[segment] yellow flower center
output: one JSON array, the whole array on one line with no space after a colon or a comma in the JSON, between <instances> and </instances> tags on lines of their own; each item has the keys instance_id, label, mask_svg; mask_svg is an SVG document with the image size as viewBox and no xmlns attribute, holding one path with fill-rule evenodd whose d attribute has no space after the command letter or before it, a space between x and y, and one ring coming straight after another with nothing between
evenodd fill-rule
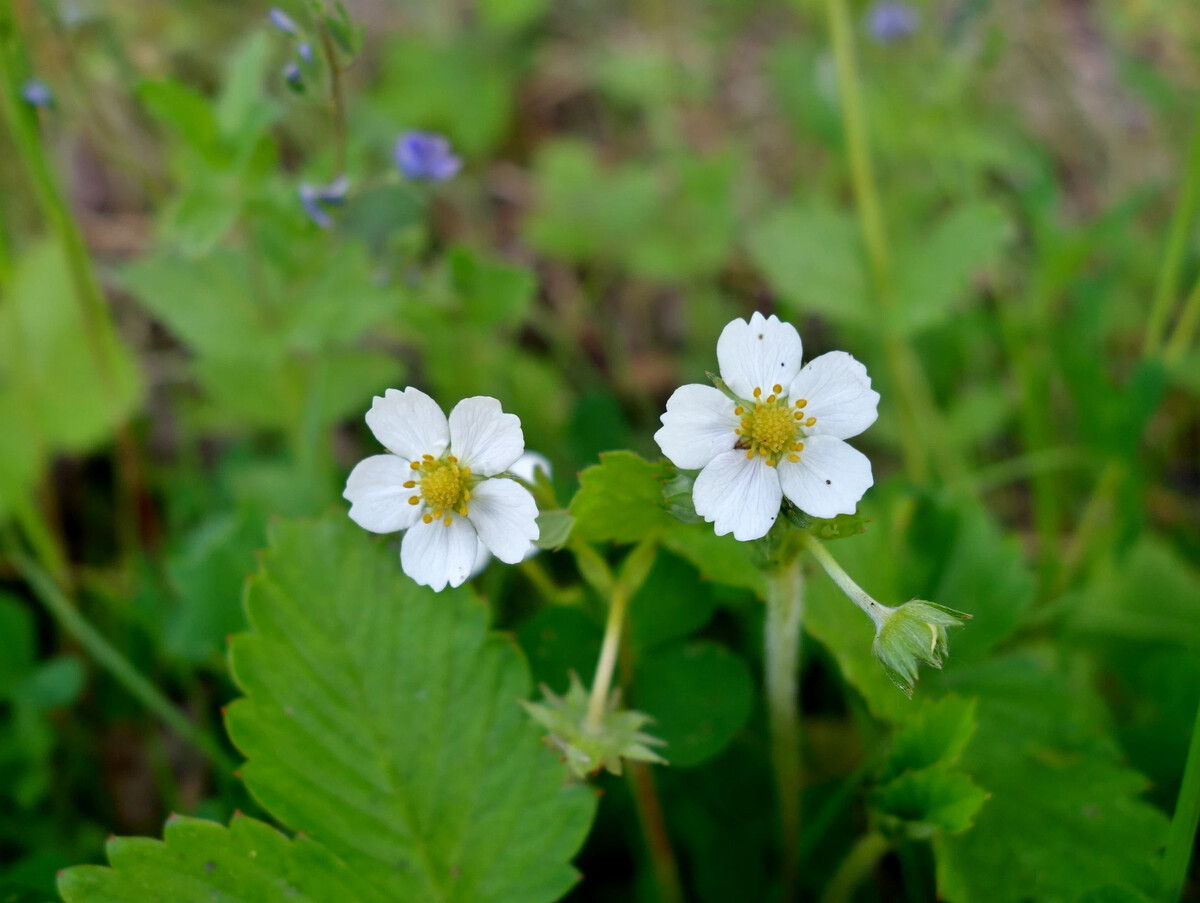
<instances>
[{"instance_id":1,"label":"yellow flower center","mask_svg":"<svg viewBox=\"0 0 1200 903\"><path fill-rule=\"evenodd\" d=\"M442 459L435 459L430 455L424 455L421 461L413 461L410 466L416 473L418 478L404 482L404 488L417 489L419 494L412 495L408 500L410 505L425 504L430 510L421 517L426 524L440 519L446 527L450 526L454 510L464 518L468 513L468 503L470 499L470 467L460 467L456 458L452 455Z\"/></svg>"},{"instance_id":2,"label":"yellow flower center","mask_svg":"<svg viewBox=\"0 0 1200 903\"><path fill-rule=\"evenodd\" d=\"M746 449L747 460L757 454L765 457L767 466L775 466L784 455L792 462L798 462L804 447L805 428L816 424L816 417L806 417L803 410L808 400L800 399L791 404L782 394L782 386L776 384L764 399L761 386L754 389L754 401L735 406L735 414L741 418L740 427L735 431L740 437L736 447Z\"/></svg>"}]
</instances>

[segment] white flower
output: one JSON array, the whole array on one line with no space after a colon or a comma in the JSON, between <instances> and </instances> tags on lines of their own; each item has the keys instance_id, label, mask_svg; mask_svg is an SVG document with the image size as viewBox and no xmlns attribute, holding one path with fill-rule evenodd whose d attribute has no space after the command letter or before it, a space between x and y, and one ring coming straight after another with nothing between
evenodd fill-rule
<instances>
[{"instance_id":1,"label":"white flower","mask_svg":"<svg viewBox=\"0 0 1200 903\"><path fill-rule=\"evenodd\" d=\"M541 470L548 478L552 476L552 468L549 460L537 452L525 451L508 469L509 473L528 483L534 483L537 471ZM476 559L469 577L473 578L483 571L492 558L490 551L481 543L477 552ZM530 558L537 554L540 550L535 544L531 542L522 560Z\"/></svg>"},{"instance_id":2,"label":"white flower","mask_svg":"<svg viewBox=\"0 0 1200 903\"><path fill-rule=\"evenodd\" d=\"M461 400L447 417L427 394L410 387L401 392L390 388L382 398L376 397L365 418L373 434L391 452L366 458L353 468L343 495L351 504L350 517L363 528L380 534L406 530L401 547L401 567L414 581L440 591L448 584L459 587L469 576L481 545L503 562L518 563L538 536L536 505L529 491L511 479L500 477L523 454L524 438L518 417L503 412L497 399L480 396Z\"/></svg>"},{"instance_id":3,"label":"white flower","mask_svg":"<svg viewBox=\"0 0 1200 903\"><path fill-rule=\"evenodd\" d=\"M794 326L754 312L749 322L738 318L724 327L716 348L722 378L737 400L710 386L686 385L673 392L655 437L664 454L681 469L701 469L693 488L694 509L722 535L730 533L744 542L764 536L777 518L783 495L808 514L822 518L851 513L873 481L870 460L842 440L858 435L876 420L879 394L871 389L865 367L846 352L829 352L801 367L802 343Z\"/></svg>"}]
</instances>

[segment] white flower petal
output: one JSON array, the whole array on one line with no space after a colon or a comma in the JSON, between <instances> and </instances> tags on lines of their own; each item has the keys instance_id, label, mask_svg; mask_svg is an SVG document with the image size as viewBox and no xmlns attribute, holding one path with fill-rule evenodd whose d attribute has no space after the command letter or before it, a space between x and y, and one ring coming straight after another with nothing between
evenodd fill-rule
<instances>
[{"instance_id":1,"label":"white flower petal","mask_svg":"<svg viewBox=\"0 0 1200 903\"><path fill-rule=\"evenodd\" d=\"M871 382L865 366L845 351L833 351L817 357L805 365L788 389L789 401L804 399L808 402L803 412L808 416L816 418L816 423L805 431L812 435L829 435L841 439L848 439L861 433L876 420L879 394L871 389Z\"/></svg>"},{"instance_id":2,"label":"white flower petal","mask_svg":"<svg viewBox=\"0 0 1200 903\"><path fill-rule=\"evenodd\" d=\"M512 564L520 562L529 552L532 542L540 536L536 520L538 511L532 495L515 481L504 478L483 480L471 492L467 516L477 532L480 541L500 560Z\"/></svg>"},{"instance_id":3,"label":"white flower petal","mask_svg":"<svg viewBox=\"0 0 1200 903\"><path fill-rule=\"evenodd\" d=\"M371 408L366 415L366 422L379 442L400 457L415 460L427 453L439 458L449 444L449 432L446 417L433 399L416 388L408 387L403 392L389 388L383 397L375 397Z\"/></svg>"},{"instance_id":4,"label":"white flower petal","mask_svg":"<svg viewBox=\"0 0 1200 903\"><path fill-rule=\"evenodd\" d=\"M653 435L664 455L678 467L685 469L700 469L720 454L733 448L738 438L735 432L740 421L734 413L735 403L714 387L693 384L678 387L667 402L666 411L661 417L663 426Z\"/></svg>"},{"instance_id":5,"label":"white flower petal","mask_svg":"<svg viewBox=\"0 0 1200 903\"><path fill-rule=\"evenodd\" d=\"M779 321L775 315L765 318L756 311L748 323L740 318L732 321L723 329L717 344L717 355L721 376L737 396L744 399L751 399L754 388L761 388L765 396L770 394L773 385L788 386L800 369L802 357L802 344L798 332L791 324Z\"/></svg>"},{"instance_id":6,"label":"white flower petal","mask_svg":"<svg viewBox=\"0 0 1200 903\"><path fill-rule=\"evenodd\" d=\"M491 561L493 557L486 547L482 542L478 542L476 556L469 577L471 580L483 572Z\"/></svg>"},{"instance_id":7,"label":"white flower petal","mask_svg":"<svg viewBox=\"0 0 1200 903\"><path fill-rule=\"evenodd\" d=\"M552 467L550 461L538 452L526 451L511 465L506 469L511 473L531 484L535 482L536 472L540 469L548 478L552 477Z\"/></svg>"},{"instance_id":8,"label":"white flower petal","mask_svg":"<svg viewBox=\"0 0 1200 903\"><path fill-rule=\"evenodd\" d=\"M484 476L491 476L504 471L518 459L524 450L524 438L519 419L516 415L504 413L497 398L477 396L461 400L451 412L449 419L451 453L474 473Z\"/></svg>"},{"instance_id":9,"label":"white flower petal","mask_svg":"<svg viewBox=\"0 0 1200 903\"><path fill-rule=\"evenodd\" d=\"M409 498L420 493L417 489L403 487L404 482L412 480L413 474L408 461L392 454L382 454L365 458L357 464L348 477L343 497L351 502L349 517L362 528L377 533L391 533L407 529L417 521L422 509L421 505L409 504Z\"/></svg>"},{"instance_id":10,"label":"white flower petal","mask_svg":"<svg viewBox=\"0 0 1200 903\"><path fill-rule=\"evenodd\" d=\"M475 562L478 544L475 528L464 518L453 515L449 527L438 519L426 524L421 520L404 534L401 549L401 562L403 571L416 582L439 592L447 586L457 587L467 580Z\"/></svg>"},{"instance_id":11,"label":"white flower petal","mask_svg":"<svg viewBox=\"0 0 1200 903\"><path fill-rule=\"evenodd\" d=\"M826 435L814 435L805 439L799 462L790 462L785 458L778 463L779 476L784 492L790 500L809 515L822 518L854 513L858 502L873 483L871 464L867 457L840 439Z\"/></svg>"},{"instance_id":12,"label":"white flower petal","mask_svg":"<svg viewBox=\"0 0 1200 903\"><path fill-rule=\"evenodd\" d=\"M717 455L698 475L693 488L693 501L697 512L714 525L717 536L732 532L736 540L745 541L757 539L765 535L778 517L782 496L780 481L775 469L766 465L765 459L758 455L748 460L745 451L736 449Z\"/></svg>"}]
</instances>

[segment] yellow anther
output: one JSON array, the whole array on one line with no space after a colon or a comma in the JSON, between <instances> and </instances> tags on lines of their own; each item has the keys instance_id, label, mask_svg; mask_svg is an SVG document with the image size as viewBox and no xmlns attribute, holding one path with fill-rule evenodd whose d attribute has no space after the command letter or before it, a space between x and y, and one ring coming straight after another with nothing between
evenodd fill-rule
<instances>
[{"instance_id":1,"label":"yellow anther","mask_svg":"<svg viewBox=\"0 0 1200 903\"><path fill-rule=\"evenodd\" d=\"M804 413L797 411L793 416L795 420L800 421L804 419Z\"/></svg>"},{"instance_id":2,"label":"yellow anther","mask_svg":"<svg viewBox=\"0 0 1200 903\"><path fill-rule=\"evenodd\" d=\"M735 428L735 435L739 435L739 437L742 433L742 429L740 428Z\"/></svg>"},{"instance_id":3,"label":"yellow anther","mask_svg":"<svg viewBox=\"0 0 1200 903\"><path fill-rule=\"evenodd\" d=\"M421 457L427 462L434 462L434 457L430 454L425 454Z\"/></svg>"},{"instance_id":4,"label":"yellow anther","mask_svg":"<svg viewBox=\"0 0 1200 903\"><path fill-rule=\"evenodd\" d=\"M795 463L800 461L800 456L793 453L788 453L787 457L789 461Z\"/></svg>"},{"instance_id":5,"label":"yellow anther","mask_svg":"<svg viewBox=\"0 0 1200 903\"><path fill-rule=\"evenodd\" d=\"M470 501L470 491L464 488L463 493L463 502L465 503Z\"/></svg>"},{"instance_id":6,"label":"yellow anther","mask_svg":"<svg viewBox=\"0 0 1200 903\"><path fill-rule=\"evenodd\" d=\"M460 516L466 517L468 513L468 507L464 504L458 511Z\"/></svg>"},{"instance_id":7,"label":"yellow anther","mask_svg":"<svg viewBox=\"0 0 1200 903\"><path fill-rule=\"evenodd\" d=\"M441 519L443 515L443 510L440 508L434 508L432 512L432 516L436 519Z\"/></svg>"},{"instance_id":8,"label":"yellow anther","mask_svg":"<svg viewBox=\"0 0 1200 903\"><path fill-rule=\"evenodd\" d=\"M452 519L448 514L444 519L443 523L445 527L450 527Z\"/></svg>"},{"instance_id":9,"label":"yellow anther","mask_svg":"<svg viewBox=\"0 0 1200 903\"><path fill-rule=\"evenodd\" d=\"M413 470L420 470L420 463L416 461L412 461L410 464L410 468Z\"/></svg>"},{"instance_id":10,"label":"yellow anther","mask_svg":"<svg viewBox=\"0 0 1200 903\"><path fill-rule=\"evenodd\" d=\"M446 459L449 463L453 464L457 463L458 459L455 456L451 455Z\"/></svg>"},{"instance_id":11,"label":"yellow anther","mask_svg":"<svg viewBox=\"0 0 1200 903\"><path fill-rule=\"evenodd\" d=\"M798 452L804 450L804 443L801 441L792 444L792 450Z\"/></svg>"},{"instance_id":12,"label":"yellow anther","mask_svg":"<svg viewBox=\"0 0 1200 903\"><path fill-rule=\"evenodd\" d=\"M758 399L762 394L762 389L759 387L755 387L753 391L753 396Z\"/></svg>"},{"instance_id":13,"label":"yellow anther","mask_svg":"<svg viewBox=\"0 0 1200 903\"><path fill-rule=\"evenodd\" d=\"M408 504L415 505L419 504L420 500L419 496L413 496L408 499Z\"/></svg>"},{"instance_id":14,"label":"yellow anther","mask_svg":"<svg viewBox=\"0 0 1200 903\"><path fill-rule=\"evenodd\" d=\"M469 467L463 467L461 471L461 476L464 480L470 477L471 471Z\"/></svg>"},{"instance_id":15,"label":"yellow anther","mask_svg":"<svg viewBox=\"0 0 1200 903\"><path fill-rule=\"evenodd\" d=\"M735 415L739 416L744 413L744 408L741 406L737 406L734 411Z\"/></svg>"},{"instance_id":16,"label":"yellow anther","mask_svg":"<svg viewBox=\"0 0 1200 903\"><path fill-rule=\"evenodd\" d=\"M776 466L776 462L772 459L768 458L769 459L765 462L766 466L772 467Z\"/></svg>"},{"instance_id":17,"label":"yellow anther","mask_svg":"<svg viewBox=\"0 0 1200 903\"><path fill-rule=\"evenodd\" d=\"M807 404L807 399L798 399L795 403L796 408L804 408Z\"/></svg>"},{"instance_id":18,"label":"yellow anther","mask_svg":"<svg viewBox=\"0 0 1200 903\"><path fill-rule=\"evenodd\" d=\"M781 384L774 384L772 391L777 395L782 392L782 388Z\"/></svg>"},{"instance_id":19,"label":"yellow anther","mask_svg":"<svg viewBox=\"0 0 1200 903\"><path fill-rule=\"evenodd\" d=\"M740 425L743 430L748 429L749 429L749 422L746 420L742 420L740 424Z\"/></svg>"},{"instance_id":20,"label":"yellow anther","mask_svg":"<svg viewBox=\"0 0 1200 903\"><path fill-rule=\"evenodd\" d=\"M428 513L423 515L422 519L425 524L428 524L432 523L433 517Z\"/></svg>"},{"instance_id":21,"label":"yellow anther","mask_svg":"<svg viewBox=\"0 0 1200 903\"><path fill-rule=\"evenodd\" d=\"M768 449L763 446L759 446L758 450L761 456L768 456Z\"/></svg>"},{"instance_id":22,"label":"yellow anther","mask_svg":"<svg viewBox=\"0 0 1200 903\"><path fill-rule=\"evenodd\" d=\"M809 417L803 424L807 427L811 427L817 422L817 418L813 417Z\"/></svg>"},{"instance_id":23,"label":"yellow anther","mask_svg":"<svg viewBox=\"0 0 1200 903\"><path fill-rule=\"evenodd\" d=\"M772 394L766 398L766 403L770 404L774 404L776 400L776 395Z\"/></svg>"},{"instance_id":24,"label":"yellow anther","mask_svg":"<svg viewBox=\"0 0 1200 903\"><path fill-rule=\"evenodd\" d=\"M746 456L747 460L753 458L754 453L753 449L747 449L747 451Z\"/></svg>"},{"instance_id":25,"label":"yellow anther","mask_svg":"<svg viewBox=\"0 0 1200 903\"><path fill-rule=\"evenodd\" d=\"M416 481L411 480L403 482L403 488L409 489L413 488L417 485Z\"/></svg>"}]
</instances>

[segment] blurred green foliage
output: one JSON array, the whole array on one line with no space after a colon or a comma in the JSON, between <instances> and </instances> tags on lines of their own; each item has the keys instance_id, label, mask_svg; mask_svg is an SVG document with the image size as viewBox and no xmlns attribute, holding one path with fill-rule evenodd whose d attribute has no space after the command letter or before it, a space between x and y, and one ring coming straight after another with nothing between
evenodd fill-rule
<instances>
[{"instance_id":1,"label":"blurred green foliage","mask_svg":"<svg viewBox=\"0 0 1200 903\"><path fill-rule=\"evenodd\" d=\"M924 674L913 702L901 694L870 655L871 624L815 569L807 583L803 645L801 895L830 894L839 863L858 849L869 865L842 899L955 903L1106 903L1160 898L1160 852L1175 808L1200 694L1200 354L1195 347L1200 237L1193 219L1180 218L1200 184L1196 149L1187 150L1200 87L1200 12L1184 3L919 4L920 28L907 41L881 43L865 25L865 6L848 4L886 242L886 273L865 236L853 149L825 9L841 0L648 0L617 5L544 0L328 5L319 16L307 0L281 4L303 32L288 36L267 25L266 9L235 4L0 1L0 902L45 901L62 867L103 860L108 833L160 835L166 841L112 840L112 869L67 872L64 898L145 900L145 880L173 900L199 887L271 899L451 899L421 896L384 863L411 853L407 832L431 825L430 882L464 881L461 900L777 900L780 860L761 681L764 589L757 552L688 520L690 484L660 458L651 438L665 399L676 385L704 381L722 325L755 309L773 310L799 327L807 356L844 348L866 363L881 395L880 421L860 439L877 475L836 557L877 599L896 605L911 597L972 612L942 672ZM545 552L511 568L492 563L474 588L436 598L401 582L394 544L353 532L339 497L348 470L378 447L361 422L373 394L419 385L447 407L466 395L492 395L521 418L528 447L548 456L554 479L538 488ZM595 804L579 787L558 792L560 771L514 703L534 682L563 693L573 670L586 682L603 636L606 588L631 543L652 543L654 563L634 595L617 680L629 705L651 716L670 766L597 779L604 792L572 888L568 865ZM247 764L239 782L147 711L40 605L8 553L27 549L70 594L80 613L204 733L225 744L220 707ZM445 185L404 180L394 169L391 145L402 130L443 132L465 160L464 172ZM472 812L530 832L503 862L464 820ZM304 214L300 185L350 179L324 230ZM513 778L483 762L490 743L546 793L523 809ZM54 89L54 107L35 110L19 99L20 84L43 77ZM280 68L314 46L316 60L301 67L302 91L288 89ZM1152 312L1160 294L1171 304L1155 339ZM403 695L427 678L440 696ZM1183 899L1200 900L1195 864Z\"/></svg>"}]
</instances>

